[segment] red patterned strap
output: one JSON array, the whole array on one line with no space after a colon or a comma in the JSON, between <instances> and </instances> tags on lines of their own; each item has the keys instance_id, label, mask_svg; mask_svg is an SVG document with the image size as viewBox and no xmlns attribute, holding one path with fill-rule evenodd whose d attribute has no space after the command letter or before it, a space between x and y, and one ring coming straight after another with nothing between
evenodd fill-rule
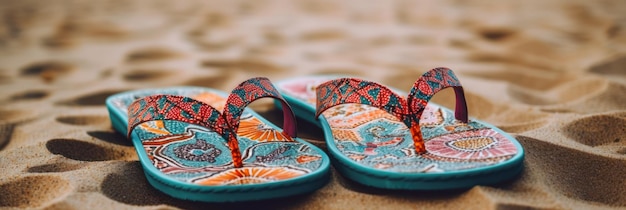
<instances>
[{"instance_id":1,"label":"red patterned strap","mask_svg":"<svg viewBox=\"0 0 626 210\"><path fill-rule=\"evenodd\" d=\"M402 98L389 89L382 85L373 82L350 78L345 78L328 81L318 86L317 91L317 106L316 117L329 108L340 104L351 103L365 104L382 109L395 116L403 122L411 131L415 147L418 153L422 153L426 151L419 123L420 118L429 100L440 90L450 87L454 88L456 96L455 118L463 122L467 123L468 119L467 108L463 90L460 83L452 70L445 68L435 68L425 73L415 82L411 91L407 99Z\"/></svg>"},{"instance_id":2,"label":"red patterned strap","mask_svg":"<svg viewBox=\"0 0 626 210\"><path fill-rule=\"evenodd\" d=\"M245 109L249 104L258 99L268 97L273 98L281 102L283 109L283 133L295 138L297 134L296 118L291 108L269 79L262 77L258 77L256 78L252 78L243 82L233 89L226 102L226 105L223 112L225 119L233 129L234 133L238 130L240 120L239 119Z\"/></svg>"},{"instance_id":3,"label":"red patterned strap","mask_svg":"<svg viewBox=\"0 0 626 210\"><path fill-rule=\"evenodd\" d=\"M388 88L380 84L353 78L341 78L322 83L316 88L317 102L316 117L329 108L341 104L350 103L365 104L382 109L399 118L399 119L403 119L408 110L406 107L406 100Z\"/></svg>"},{"instance_id":4,"label":"red patterned strap","mask_svg":"<svg viewBox=\"0 0 626 210\"><path fill-rule=\"evenodd\" d=\"M203 126L211 129L222 136L224 139L224 134L231 129L224 121L222 115L213 107L205 103L188 97L172 95L152 95L134 101L128 108L129 118L128 137L130 138L131 131L139 124L150 121L159 120L174 120ZM233 158L233 163L235 167L241 167L243 164L241 160L241 156L238 144L236 141L227 141Z\"/></svg>"},{"instance_id":5,"label":"red patterned strap","mask_svg":"<svg viewBox=\"0 0 626 210\"><path fill-rule=\"evenodd\" d=\"M226 105L223 111L222 118L231 129L225 130L221 137L227 140L231 150L237 150L232 152L234 160L238 160L241 161L241 154L238 146L237 135L237 131L239 127L240 117L247 106L254 101L261 98L270 97L278 100L281 102L283 109L283 132L286 137L295 138L297 129L295 116L290 106L272 84L269 79L262 77L257 77L246 80L233 89L233 90L226 101Z\"/></svg>"},{"instance_id":6,"label":"red patterned strap","mask_svg":"<svg viewBox=\"0 0 626 210\"><path fill-rule=\"evenodd\" d=\"M221 134L224 126L217 123L221 113L209 105L197 100L183 96L167 95L152 95L134 101L128 108L129 119L128 128L128 137L136 126L145 122L157 120L175 120L192 124L195 124L212 129Z\"/></svg>"},{"instance_id":7,"label":"red patterned strap","mask_svg":"<svg viewBox=\"0 0 626 210\"><path fill-rule=\"evenodd\" d=\"M129 118L128 137L136 126L147 121L162 120L175 120L203 126L211 129L222 136L227 142L229 146L235 167L242 167L243 164L236 134L239 124L239 119L246 106L257 99L265 97L271 97L280 100L284 108L284 133L289 137L296 137L296 130L295 117L290 107L277 91L267 78L252 78L242 83L234 89L227 99L225 108L223 113L221 113L209 105L200 101L188 97L169 95L155 95L142 98L135 101L128 107Z\"/></svg>"}]
</instances>

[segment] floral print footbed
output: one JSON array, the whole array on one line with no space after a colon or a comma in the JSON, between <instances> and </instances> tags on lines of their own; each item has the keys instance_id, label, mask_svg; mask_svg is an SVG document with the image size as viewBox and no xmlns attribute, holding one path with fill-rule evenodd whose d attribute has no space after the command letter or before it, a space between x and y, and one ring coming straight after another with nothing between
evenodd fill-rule
<instances>
[{"instance_id":1,"label":"floral print footbed","mask_svg":"<svg viewBox=\"0 0 626 210\"><path fill-rule=\"evenodd\" d=\"M293 140L264 122L246 109L241 117L240 126L237 132L239 147L242 152L242 157L244 166L240 168L234 168L228 143L220 135L208 128L193 124L172 120L158 120L146 122L139 125L132 131L140 138L146 153L153 166L168 176L180 181L203 185L236 185L261 183L294 178L318 170L322 162L322 156L305 144ZM116 98L113 103L117 108L127 113L128 106L136 99L155 94L163 94L185 96L207 103L221 112L224 108L226 97L219 93L202 88L195 88L186 87L169 89L138 91Z\"/></svg>"},{"instance_id":2,"label":"floral print footbed","mask_svg":"<svg viewBox=\"0 0 626 210\"><path fill-rule=\"evenodd\" d=\"M344 155L356 162L365 166L388 171L403 172L441 172L458 171L484 167L509 160L519 152L516 146L506 137L497 131L478 122L471 120L467 123L463 123L456 120L451 110L429 103L426 107L419 122L427 151L417 155L409 128L396 117L383 110L367 105L350 103L338 105L330 108L322 113L332 130L333 141L338 150ZM316 96L316 87L320 84L337 77L313 77L294 79L276 84L283 93L307 103L315 108Z\"/></svg>"}]
</instances>

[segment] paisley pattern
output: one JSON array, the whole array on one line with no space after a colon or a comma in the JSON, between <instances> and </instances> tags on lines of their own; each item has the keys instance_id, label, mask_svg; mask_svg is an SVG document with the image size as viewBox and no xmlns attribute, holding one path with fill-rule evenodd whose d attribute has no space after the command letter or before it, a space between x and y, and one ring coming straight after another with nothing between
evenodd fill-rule
<instances>
[{"instance_id":1,"label":"paisley pattern","mask_svg":"<svg viewBox=\"0 0 626 210\"><path fill-rule=\"evenodd\" d=\"M409 96L410 100L401 97L393 91L381 85L356 79L342 79L324 78L331 81L319 83L320 77L294 79L277 85L283 93L305 101L318 101L317 115L322 115L331 127L334 145L347 157L359 164L374 168L400 172L441 172L466 170L495 164L508 160L519 152L509 139L495 130L475 121L466 120L467 114L464 102L458 103L456 113L428 102L432 95L446 87L456 87L460 85L449 69L439 68L428 72L416 82ZM424 151L420 152L416 147L412 125L417 122L420 136L424 142ZM303 94L299 86L309 86L313 84L322 84L317 89L305 88L309 93ZM322 98L312 99L303 97L315 94ZM463 95L457 92L457 99Z\"/></svg>"},{"instance_id":2,"label":"paisley pattern","mask_svg":"<svg viewBox=\"0 0 626 210\"><path fill-rule=\"evenodd\" d=\"M113 103L119 110L129 110L129 134L141 139L144 148L154 167L170 177L181 181L204 185L228 185L260 183L293 178L318 170L321 166L322 156L307 145L293 140L292 136L276 130L245 109L235 109L224 104L236 104L247 105L258 97L268 96L260 93L273 87L263 85L261 92L252 91L257 84L268 85L258 81L243 82L244 92L232 91L236 94L243 94L231 103L225 103L235 97L228 98L220 93L203 88L173 88L169 89L138 91L115 98ZM236 165L230 141L234 137L240 159L240 166ZM235 117L242 122L237 124L239 129L230 128L227 120ZM237 131L235 135L224 135L231 130ZM232 110L220 114L221 108ZM164 95L153 95L157 93Z\"/></svg>"}]
</instances>

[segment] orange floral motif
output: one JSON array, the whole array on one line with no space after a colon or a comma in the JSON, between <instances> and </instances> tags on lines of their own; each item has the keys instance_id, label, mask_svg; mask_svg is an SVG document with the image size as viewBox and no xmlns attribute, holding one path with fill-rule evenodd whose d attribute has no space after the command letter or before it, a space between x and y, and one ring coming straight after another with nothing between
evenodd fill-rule
<instances>
[{"instance_id":1,"label":"orange floral motif","mask_svg":"<svg viewBox=\"0 0 626 210\"><path fill-rule=\"evenodd\" d=\"M274 167L270 168L262 167L245 167L241 168L233 168L219 173L210 177L198 180L196 183L204 185L232 185L255 184L288 179L300 176L305 174L305 172L291 169L283 167Z\"/></svg>"},{"instance_id":2,"label":"orange floral motif","mask_svg":"<svg viewBox=\"0 0 626 210\"><path fill-rule=\"evenodd\" d=\"M249 138L251 140L260 142L279 141L290 141L288 142L295 141L285 134L276 130L265 124L258 119L253 117L241 120L239 126L237 133L238 136L243 137Z\"/></svg>"},{"instance_id":3,"label":"orange floral motif","mask_svg":"<svg viewBox=\"0 0 626 210\"><path fill-rule=\"evenodd\" d=\"M298 155L297 162L301 164L303 163L306 163L314 161L321 159L321 157L319 156L303 155L299 156Z\"/></svg>"}]
</instances>

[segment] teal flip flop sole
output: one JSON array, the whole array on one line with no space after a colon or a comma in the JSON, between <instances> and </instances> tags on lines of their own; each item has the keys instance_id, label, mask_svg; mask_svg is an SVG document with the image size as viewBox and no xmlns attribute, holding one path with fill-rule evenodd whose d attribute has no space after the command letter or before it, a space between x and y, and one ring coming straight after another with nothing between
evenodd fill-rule
<instances>
[{"instance_id":1,"label":"teal flip flop sole","mask_svg":"<svg viewBox=\"0 0 626 210\"><path fill-rule=\"evenodd\" d=\"M330 163L328 156L320 149L298 138L288 139L282 134L282 130L251 110L246 108L242 115L237 133L239 146L243 161L243 167L234 168L229 146L223 138L211 129L194 124L175 120L153 120L142 123L135 127L130 134L130 139L134 145L148 182L157 189L173 197L181 199L208 202L231 202L260 200L284 197L313 192L322 187L329 181L330 173L329 167ZM126 134L129 120L128 107L137 99L152 95L163 94L189 97L206 103L219 109L225 105L227 94L214 89L194 87L172 87L172 88L137 90L117 94L109 97L106 101L113 127L118 132Z\"/></svg>"},{"instance_id":2,"label":"teal flip flop sole","mask_svg":"<svg viewBox=\"0 0 626 210\"><path fill-rule=\"evenodd\" d=\"M324 131L329 153L337 170L346 177L361 184L378 188L412 190L441 190L464 189L479 185L492 185L513 179L520 174L523 169L524 149L512 136L490 124L473 119L466 123L460 123L454 119L454 113L450 110L433 103L429 103L422 116L420 124L428 152L416 155L411 138L411 134L405 125L392 115L373 107L359 104L344 104L328 109L315 119L315 104L316 100L315 87L323 82L338 78L340 76L308 76L310 77L294 78L276 83L283 96L290 104L297 116L321 127Z\"/></svg>"}]
</instances>

